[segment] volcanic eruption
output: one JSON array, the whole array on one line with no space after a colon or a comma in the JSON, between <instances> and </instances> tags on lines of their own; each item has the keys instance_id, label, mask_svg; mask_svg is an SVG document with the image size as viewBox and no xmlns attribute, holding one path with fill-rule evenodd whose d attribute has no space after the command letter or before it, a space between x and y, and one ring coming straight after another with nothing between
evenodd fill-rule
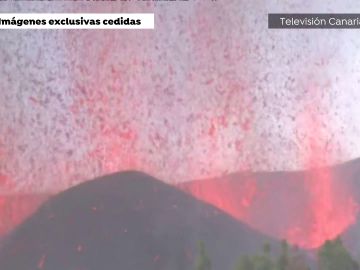
<instances>
[{"instance_id":1,"label":"volcanic eruption","mask_svg":"<svg viewBox=\"0 0 360 270\"><path fill-rule=\"evenodd\" d=\"M253 253L260 249L265 242L277 246L274 240L253 230L246 225L240 223L213 206L203 203L171 186L151 176L139 172L129 171L105 176L79 185L57 195L50 199L34 214L5 239L0 250L0 265L2 270L50 269L55 270L67 269L108 270L120 269L125 270L143 269L152 270L192 270L198 254L197 247L198 241L203 241L206 245L212 260L214 269L233 269L240 255Z\"/></svg>"}]
</instances>

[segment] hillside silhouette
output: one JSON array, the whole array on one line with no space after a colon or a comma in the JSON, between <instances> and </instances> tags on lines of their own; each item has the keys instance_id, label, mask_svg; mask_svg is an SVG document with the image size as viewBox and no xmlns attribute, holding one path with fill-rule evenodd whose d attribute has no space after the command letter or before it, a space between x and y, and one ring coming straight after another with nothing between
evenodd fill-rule
<instances>
[{"instance_id":1,"label":"hillside silhouette","mask_svg":"<svg viewBox=\"0 0 360 270\"><path fill-rule=\"evenodd\" d=\"M187 194L146 174L130 171L106 176L78 185L51 198L46 202L29 218L23 223L6 239L0 252L0 270L29 270L36 269L59 270L167 270L182 270L193 269L197 254L198 241L204 241L213 264L213 269L231 270L241 254L251 254L260 249L264 243L275 244L271 239L253 230L214 207L202 202Z\"/></svg>"}]
</instances>

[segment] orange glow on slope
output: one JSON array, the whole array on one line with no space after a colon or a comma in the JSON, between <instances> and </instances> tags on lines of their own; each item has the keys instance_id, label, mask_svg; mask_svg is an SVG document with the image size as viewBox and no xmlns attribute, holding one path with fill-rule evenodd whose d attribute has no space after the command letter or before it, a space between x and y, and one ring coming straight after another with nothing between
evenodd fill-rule
<instances>
[{"instance_id":1,"label":"orange glow on slope","mask_svg":"<svg viewBox=\"0 0 360 270\"><path fill-rule=\"evenodd\" d=\"M355 222L358 209L358 205L352 197L350 192L342 179L335 179L331 170L323 166L324 161L328 153L325 142L326 134L328 132L311 106L309 106L303 116L303 123L306 128L306 132L308 135L304 140L304 147L307 147L308 151L303 153L304 161L306 167L311 168L310 172L305 177L304 182L308 192L309 200L307 214L308 220L300 227L290 228L286 235L289 241L305 247L312 248L318 247L327 240L335 238L345 231L349 226Z\"/></svg>"},{"instance_id":2,"label":"orange glow on slope","mask_svg":"<svg viewBox=\"0 0 360 270\"><path fill-rule=\"evenodd\" d=\"M285 238L291 243L307 249L319 248L327 239L333 239L345 231L349 226L355 222L358 211L358 204L352 197L351 191L344 181L334 176L333 171L324 166L325 159L329 153L326 148L325 138L321 121L309 107L303 115L304 125L307 136L301 140L302 144L301 154L305 167L310 169L303 174L295 173L278 174L278 178L266 179L270 174L264 174L259 178L259 174L239 175L235 177L229 177L185 183L179 187L197 198L213 205L239 220L262 232L280 238Z\"/></svg>"},{"instance_id":3,"label":"orange glow on slope","mask_svg":"<svg viewBox=\"0 0 360 270\"><path fill-rule=\"evenodd\" d=\"M243 221L249 221L248 212L249 214L249 208L253 202L259 195L255 179L250 177L238 182L227 178L216 180L210 180L196 181L180 185L179 188L190 193L198 199L204 201L213 205L236 218Z\"/></svg>"},{"instance_id":4,"label":"orange glow on slope","mask_svg":"<svg viewBox=\"0 0 360 270\"><path fill-rule=\"evenodd\" d=\"M348 191L333 177L329 169L315 169L295 181L288 181L289 179L269 179L264 181L271 181L267 184L260 183L257 174L247 177L240 176L241 179L228 178L197 181L185 183L178 186L183 190L191 194L198 199L213 205L235 218L264 233L280 239L286 239L291 243L307 249L319 248L327 239L333 239L343 232L355 221L357 212L357 203L353 200ZM299 188L294 191L294 186Z\"/></svg>"},{"instance_id":5,"label":"orange glow on slope","mask_svg":"<svg viewBox=\"0 0 360 270\"><path fill-rule=\"evenodd\" d=\"M322 245L326 240L335 238L347 229L349 226L355 222L357 211L357 204L344 188L333 179L331 171L323 168L319 168L310 172L305 180L305 186L307 187L309 194L308 208L301 224L288 229L286 237L290 242L306 248L316 248Z\"/></svg>"},{"instance_id":6,"label":"orange glow on slope","mask_svg":"<svg viewBox=\"0 0 360 270\"><path fill-rule=\"evenodd\" d=\"M22 222L33 213L34 213L39 206L51 195L47 194L34 194L30 195L23 194L19 195L0 195L0 215L1 219L0 226L0 236L4 236L12 230Z\"/></svg>"}]
</instances>

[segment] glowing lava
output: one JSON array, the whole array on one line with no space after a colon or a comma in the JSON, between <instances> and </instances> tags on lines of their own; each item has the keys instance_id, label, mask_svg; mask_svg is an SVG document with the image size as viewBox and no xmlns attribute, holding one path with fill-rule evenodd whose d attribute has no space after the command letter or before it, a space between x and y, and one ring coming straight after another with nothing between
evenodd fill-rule
<instances>
[{"instance_id":1,"label":"glowing lava","mask_svg":"<svg viewBox=\"0 0 360 270\"><path fill-rule=\"evenodd\" d=\"M209 203L228 213L239 220L248 221L248 209L251 205L258 195L257 185L255 180L249 177L240 181L232 181L231 179L225 178L217 180L210 180L196 181L180 185L180 188L190 193L195 197L201 200Z\"/></svg>"},{"instance_id":2,"label":"glowing lava","mask_svg":"<svg viewBox=\"0 0 360 270\"><path fill-rule=\"evenodd\" d=\"M266 234L286 239L291 243L307 249L319 248L327 239L333 239L341 234L352 224L356 221L359 206L352 196L350 188L339 175L335 175L333 170L324 166L329 154L326 148L326 130L323 123L310 107L298 118L305 122L300 125L305 128L305 135L302 141L301 156L304 160L304 165L308 170L301 172L287 172L240 174L230 177L186 183L180 187L197 198L213 205L226 212L235 218Z\"/></svg>"},{"instance_id":3,"label":"glowing lava","mask_svg":"<svg viewBox=\"0 0 360 270\"><path fill-rule=\"evenodd\" d=\"M320 117L315 111L314 105L309 105L300 117L300 121L302 121L303 128L306 132L306 136L303 140L303 147L307 150L303 152L304 162L305 167L312 169L305 175L304 184L307 189L308 197L308 210L301 226L289 229L286 235L290 242L295 243L308 248L315 248L320 246L326 240L333 239L346 230L349 226L355 222L358 210L358 206L352 197L349 187L347 187L343 179L334 177L334 173L328 168L323 166L328 155L327 146L325 142L329 131Z\"/></svg>"},{"instance_id":4,"label":"glowing lava","mask_svg":"<svg viewBox=\"0 0 360 270\"><path fill-rule=\"evenodd\" d=\"M230 177L190 182L181 185L180 188L197 198L213 205L235 218L264 233L280 239L286 239L291 243L307 249L319 248L327 239L333 239L346 230L349 226L355 222L358 206L346 188L338 178L333 177L331 169L320 168L303 173L297 172L277 173L255 173L251 176L247 174L239 174L234 177Z\"/></svg>"},{"instance_id":5,"label":"glowing lava","mask_svg":"<svg viewBox=\"0 0 360 270\"><path fill-rule=\"evenodd\" d=\"M351 224L355 223L358 206L349 193L337 180L340 179L334 179L330 170L325 168L320 168L309 172L304 181L309 193L309 198L307 204L309 208L306 212L306 216L302 217L301 226L295 226L288 230L286 237L290 242L306 248L316 248L322 245L326 239L334 239L348 228Z\"/></svg>"}]
</instances>

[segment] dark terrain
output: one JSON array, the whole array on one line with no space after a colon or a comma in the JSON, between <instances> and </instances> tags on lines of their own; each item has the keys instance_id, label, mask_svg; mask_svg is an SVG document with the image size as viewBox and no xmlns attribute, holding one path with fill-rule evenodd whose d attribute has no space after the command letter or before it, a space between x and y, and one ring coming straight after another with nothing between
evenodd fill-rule
<instances>
[{"instance_id":1,"label":"dark terrain","mask_svg":"<svg viewBox=\"0 0 360 270\"><path fill-rule=\"evenodd\" d=\"M54 196L42 205L39 210L18 227L5 241L0 253L0 270L30 270L37 269L60 270L181 270L194 269L194 263L198 254L197 247L199 241L204 241L215 270L231 270L241 254L252 254L261 249L265 241L277 247L277 242L247 227L216 208L200 201L185 193L150 176L137 172L125 172L102 177L85 183Z\"/></svg>"},{"instance_id":2,"label":"dark terrain","mask_svg":"<svg viewBox=\"0 0 360 270\"><path fill-rule=\"evenodd\" d=\"M192 188L210 194L215 191L217 201L223 199L238 207L247 190L243 185L249 178L256 183L257 191L250 204L241 210L247 210L244 220L250 224L252 229L218 209L147 175L135 172L119 173L99 178L70 189L53 197L43 204L40 209L7 237L3 248L0 253L0 270L26 270L39 269L62 270L105 270L109 269L124 270L182 270L193 269L197 254L197 245L200 240L205 242L215 270L219 269L224 270L231 269L239 256L245 254L252 254L260 249L265 242L269 242L277 246L283 232L293 224L300 225L307 220L303 217L310 210L305 203L308 192L304 184L308 171L284 172L236 173L213 179L187 182L180 187L188 191ZM354 200L359 204L360 200L360 158L335 166L329 167L336 182L344 182L350 190ZM360 260L360 223L358 214L357 222L344 231L341 236L354 255ZM258 232L260 231L278 238L275 242ZM42 196L37 201L43 201L46 196ZM15 207L11 212L16 214Z\"/></svg>"}]
</instances>

